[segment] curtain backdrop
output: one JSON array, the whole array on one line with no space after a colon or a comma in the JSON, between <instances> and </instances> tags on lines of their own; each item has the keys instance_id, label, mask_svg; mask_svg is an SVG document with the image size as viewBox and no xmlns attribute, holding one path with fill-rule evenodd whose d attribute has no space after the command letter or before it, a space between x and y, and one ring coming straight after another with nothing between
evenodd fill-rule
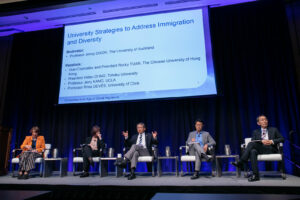
<instances>
[{"instance_id":1,"label":"curtain backdrop","mask_svg":"<svg viewBox=\"0 0 300 200\"><path fill-rule=\"evenodd\" d=\"M11 36L7 36L9 37L0 37L0 95L0 126L2 123L2 118L4 117L3 115L5 103L5 97L7 86L8 75L9 67L10 56L12 44L13 37Z\"/></svg>"},{"instance_id":2,"label":"curtain backdrop","mask_svg":"<svg viewBox=\"0 0 300 200\"><path fill-rule=\"evenodd\" d=\"M217 74L217 83L220 95L208 97L161 100L153 100L117 103L99 103L72 105L57 105L60 77L63 29L55 29L43 31L18 34L14 36L12 55L6 99L4 124L13 128L12 148L16 145L20 145L32 126L38 124L47 142L58 148L63 156L69 157L69 170L71 170L72 159L72 149L79 146L89 134L90 128L95 124L100 125L105 142L117 152L121 152L123 145L122 130L128 130L130 135L136 133L136 123L141 121L146 123L148 131L157 130L159 135L159 150L163 155L165 146L170 146L173 154L179 154L179 145L184 145L189 132L194 129L194 120L201 117L205 122L205 130L210 132L217 142L217 154L224 154L224 144L229 144L234 154L240 154L240 145L245 137L250 137L252 130L258 128L256 124L256 115L263 113L268 116L270 125L278 128L286 139L290 130L295 130L299 132L299 99L295 87L295 68L292 57L290 41L284 7L277 3L267 4L258 2L253 3L210 9L210 22L215 69ZM276 163L270 164L260 163L260 169L277 169ZM284 150L286 157L291 158L291 148L285 142ZM163 170L174 169L174 165L170 162L166 162L163 166ZM224 162L223 170L236 170L228 162ZM286 161L287 172L293 173L292 165ZM145 165L139 164L138 171L145 171ZM202 170L209 170L211 166L204 164Z\"/></svg>"}]
</instances>

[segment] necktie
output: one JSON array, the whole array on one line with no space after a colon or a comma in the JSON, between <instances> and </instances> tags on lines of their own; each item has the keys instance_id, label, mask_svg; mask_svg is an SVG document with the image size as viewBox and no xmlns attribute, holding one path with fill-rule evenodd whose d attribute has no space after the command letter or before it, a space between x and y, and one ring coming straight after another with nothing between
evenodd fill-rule
<instances>
[{"instance_id":1,"label":"necktie","mask_svg":"<svg viewBox=\"0 0 300 200\"><path fill-rule=\"evenodd\" d=\"M262 139L263 141L266 137L266 132L267 131L263 130L262 135Z\"/></svg>"},{"instance_id":2,"label":"necktie","mask_svg":"<svg viewBox=\"0 0 300 200\"><path fill-rule=\"evenodd\" d=\"M142 134L140 134L139 139L139 145L143 144L142 143Z\"/></svg>"}]
</instances>

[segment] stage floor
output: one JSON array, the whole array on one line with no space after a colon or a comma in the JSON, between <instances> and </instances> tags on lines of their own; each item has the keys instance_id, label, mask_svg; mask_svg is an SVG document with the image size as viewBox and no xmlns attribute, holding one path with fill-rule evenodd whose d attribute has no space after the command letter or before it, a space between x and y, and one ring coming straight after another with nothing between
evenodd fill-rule
<instances>
[{"instance_id":1,"label":"stage floor","mask_svg":"<svg viewBox=\"0 0 300 200\"><path fill-rule=\"evenodd\" d=\"M268 187L300 187L300 178L292 175L288 175L286 180L282 179L277 172L261 172L261 180L256 182L248 182L248 180L242 176L238 178L232 173L230 174L226 173L221 177L212 177L207 174L201 174L199 179L193 180L190 179L191 174L188 174L182 177L169 174L159 177L157 176L153 177L147 173L137 173L137 178L129 181L126 177L120 177L118 178L112 175L105 177L101 177L97 174L93 174L86 178L81 178L78 176L74 176L70 173L68 176L62 177L55 175L46 178L42 178L38 176L35 176L27 180L19 180L8 175L0 177L0 187L12 185L10 186L26 185L27 187L31 185L39 185L39 187L48 186L53 186L57 187L62 186L133 186L171 187L204 186L217 187L215 186L229 187L227 186L236 187L255 187L259 186Z\"/></svg>"},{"instance_id":2,"label":"stage floor","mask_svg":"<svg viewBox=\"0 0 300 200\"><path fill-rule=\"evenodd\" d=\"M56 199L67 198L72 198L85 199L88 194L100 194L104 194L110 196L106 199L122 199L125 195L129 199L138 199L146 195L148 200L158 193L187 193L236 194L300 194L300 178L292 175L288 175L286 180L282 179L278 172L262 172L260 181L254 182L250 182L242 176L238 179L234 173L224 173L222 177L212 177L207 174L201 174L200 178L195 180L190 179L191 173L182 177L170 174L159 177L153 177L148 173L138 173L137 178L133 180L129 180L125 177L116 177L112 175L104 177L94 174L86 178L81 178L78 176L74 176L70 173L67 177L60 177L56 175L46 178L35 176L27 180L19 180L8 175L0 177L0 190L24 190L47 191L51 191L51 198L55 197Z\"/></svg>"}]
</instances>

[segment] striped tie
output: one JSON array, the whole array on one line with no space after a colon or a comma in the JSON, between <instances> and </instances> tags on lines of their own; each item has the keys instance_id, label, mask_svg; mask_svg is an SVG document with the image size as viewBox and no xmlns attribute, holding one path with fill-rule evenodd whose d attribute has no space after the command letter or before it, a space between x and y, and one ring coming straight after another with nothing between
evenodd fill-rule
<instances>
[{"instance_id":1,"label":"striped tie","mask_svg":"<svg viewBox=\"0 0 300 200\"><path fill-rule=\"evenodd\" d=\"M142 134L140 134L139 139L139 145L142 145Z\"/></svg>"}]
</instances>

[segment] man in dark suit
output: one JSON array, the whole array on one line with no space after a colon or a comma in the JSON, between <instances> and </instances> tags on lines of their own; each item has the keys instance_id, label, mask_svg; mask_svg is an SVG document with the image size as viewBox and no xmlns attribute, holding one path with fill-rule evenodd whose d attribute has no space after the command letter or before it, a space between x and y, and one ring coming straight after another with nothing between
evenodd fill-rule
<instances>
[{"instance_id":1,"label":"man in dark suit","mask_svg":"<svg viewBox=\"0 0 300 200\"><path fill-rule=\"evenodd\" d=\"M253 175L248 178L248 181L252 182L253 181L257 181L261 178L259 178L259 174L257 162L257 155L260 154L268 154L277 153L278 151L277 144L284 142L284 138L283 137L280 133L277 128L272 127L268 127L268 120L266 116L264 115L259 115L257 118L257 123L261 128L253 131L251 141L247 146L243 154L238 162L232 162L233 165L240 168L244 165L244 163L248 162L249 157L250 158L252 167Z\"/></svg>"},{"instance_id":2,"label":"man in dark suit","mask_svg":"<svg viewBox=\"0 0 300 200\"><path fill-rule=\"evenodd\" d=\"M136 134L129 138L128 131L123 131L122 133L125 139L124 145L126 148L130 148L128 152L124 155L124 159L120 162L116 162L116 165L120 166L125 168L128 162L132 163L131 164L131 172L129 178L128 176L128 180L131 180L135 178L135 171L139 156L150 156L152 153L152 145L156 144L157 146L158 142L157 137L157 132L155 131L151 133L145 133L146 129L145 124L141 122L137 124L137 130L138 134Z\"/></svg>"},{"instance_id":3,"label":"man in dark suit","mask_svg":"<svg viewBox=\"0 0 300 200\"><path fill-rule=\"evenodd\" d=\"M88 177L89 175L89 169L90 165L93 165L93 161L92 157L96 157L100 156L100 149L101 149L105 148L105 144L100 131L100 127L96 125L94 127L93 125L91 132L91 136L86 138L86 141L84 145L82 150L83 156L83 172L80 177L82 178L84 177Z\"/></svg>"}]
</instances>

